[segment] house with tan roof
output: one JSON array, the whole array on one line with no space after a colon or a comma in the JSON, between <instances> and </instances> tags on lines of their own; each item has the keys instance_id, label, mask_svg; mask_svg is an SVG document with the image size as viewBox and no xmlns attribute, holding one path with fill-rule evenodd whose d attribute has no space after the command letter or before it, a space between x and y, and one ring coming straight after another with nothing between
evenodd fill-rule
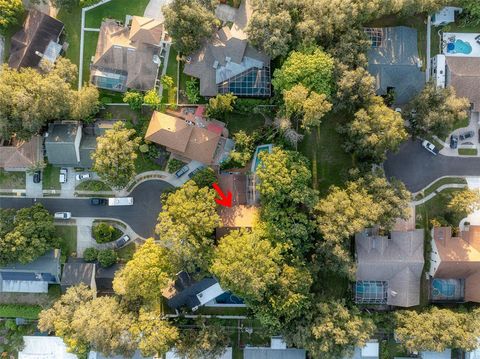
<instances>
[{"instance_id":1,"label":"house with tan roof","mask_svg":"<svg viewBox=\"0 0 480 359\"><path fill-rule=\"evenodd\" d=\"M424 264L424 229L418 229L403 231L392 231L390 237L379 235L376 229L367 229L355 235L356 258L357 264L356 281L354 289L356 303L388 305L402 307L410 307L420 304L420 282Z\"/></svg>"},{"instance_id":2,"label":"house with tan roof","mask_svg":"<svg viewBox=\"0 0 480 359\"><path fill-rule=\"evenodd\" d=\"M212 38L208 40L204 47L194 54L187 57L184 69L184 74L200 79L200 96L211 97L221 94L232 93L237 96L256 97L271 97L271 85L270 58L265 54L257 50L249 44L246 36L242 30L225 26L214 34Z\"/></svg>"},{"instance_id":3,"label":"house with tan roof","mask_svg":"<svg viewBox=\"0 0 480 359\"><path fill-rule=\"evenodd\" d=\"M213 128L210 123L203 128L178 117L156 111L153 114L145 136L146 140L159 144L166 147L167 151L171 152L174 157L187 162L194 160L209 165L217 165L225 156L225 145L229 140L223 136L223 129L226 124L216 121ZM223 127L217 130L221 123Z\"/></svg>"},{"instance_id":4,"label":"house with tan roof","mask_svg":"<svg viewBox=\"0 0 480 359\"><path fill-rule=\"evenodd\" d=\"M28 141L18 140L14 138L9 141L4 141L0 146L0 167L6 171L24 171L42 160L42 136L34 136ZM2 143L1 139L0 143Z\"/></svg>"},{"instance_id":5,"label":"house with tan roof","mask_svg":"<svg viewBox=\"0 0 480 359\"><path fill-rule=\"evenodd\" d=\"M128 89L146 91L155 87L162 56L164 56L164 47L169 41L162 23L157 20L133 15L130 26L125 26L112 19L108 19L102 22L96 52L91 64L91 82L97 87L115 91L124 92Z\"/></svg>"},{"instance_id":6,"label":"house with tan roof","mask_svg":"<svg viewBox=\"0 0 480 359\"><path fill-rule=\"evenodd\" d=\"M433 229L432 240L431 264L429 273L433 279L431 285L431 298L433 301L480 302L480 226L476 225L466 226L465 231L460 231L458 235L453 235L451 227L437 227Z\"/></svg>"}]
</instances>

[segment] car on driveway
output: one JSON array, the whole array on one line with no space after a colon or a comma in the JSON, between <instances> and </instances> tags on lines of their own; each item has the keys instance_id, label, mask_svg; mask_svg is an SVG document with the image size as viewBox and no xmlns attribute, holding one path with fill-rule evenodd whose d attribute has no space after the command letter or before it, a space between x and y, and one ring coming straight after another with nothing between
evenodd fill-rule
<instances>
[{"instance_id":1,"label":"car on driveway","mask_svg":"<svg viewBox=\"0 0 480 359\"><path fill-rule=\"evenodd\" d=\"M126 235L123 235L123 236L114 242L114 245L115 249L119 249L123 247L131 240L130 236Z\"/></svg>"},{"instance_id":2,"label":"car on driveway","mask_svg":"<svg viewBox=\"0 0 480 359\"><path fill-rule=\"evenodd\" d=\"M189 169L188 165L186 165L184 166L175 173L176 177L179 178L189 171Z\"/></svg>"},{"instance_id":3,"label":"car on driveway","mask_svg":"<svg viewBox=\"0 0 480 359\"><path fill-rule=\"evenodd\" d=\"M90 179L91 177L92 176L88 173L85 173L81 174L77 174L76 176L76 180L79 181L87 179Z\"/></svg>"},{"instance_id":4,"label":"car on driveway","mask_svg":"<svg viewBox=\"0 0 480 359\"><path fill-rule=\"evenodd\" d=\"M103 206L108 204L108 200L104 198L91 198L90 200L90 204L96 206Z\"/></svg>"},{"instance_id":5,"label":"car on driveway","mask_svg":"<svg viewBox=\"0 0 480 359\"><path fill-rule=\"evenodd\" d=\"M450 148L452 149L456 149L458 145L458 136L456 135L451 135L450 138Z\"/></svg>"},{"instance_id":6,"label":"car on driveway","mask_svg":"<svg viewBox=\"0 0 480 359\"><path fill-rule=\"evenodd\" d=\"M67 181L68 174L68 170L66 168L62 168L60 169L59 182L62 183L66 183Z\"/></svg>"},{"instance_id":7,"label":"car on driveway","mask_svg":"<svg viewBox=\"0 0 480 359\"><path fill-rule=\"evenodd\" d=\"M40 183L41 181L41 171L35 171L33 174L33 182L36 183Z\"/></svg>"},{"instance_id":8,"label":"car on driveway","mask_svg":"<svg viewBox=\"0 0 480 359\"><path fill-rule=\"evenodd\" d=\"M54 215L54 219L57 219L66 220L71 218L71 212L55 212Z\"/></svg>"},{"instance_id":9,"label":"car on driveway","mask_svg":"<svg viewBox=\"0 0 480 359\"><path fill-rule=\"evenodd\" d=\"M426 149L428 151L434 155L437 155L438 153L438 151L434 145L430 142L426 140L425 139L422 143L422 147Z\"/></svg>"},{"instance_id":10,"label":"car on driveway","mask_svg":"<svg viewBox=\"0 0 480 359\"><path fill-rule=\"evenodd\" d=\"M474 137L474 131L468 131L461 133L459 136L459 140L462 141L463 141L470 138Z\"/></svg>"}]
</instances>

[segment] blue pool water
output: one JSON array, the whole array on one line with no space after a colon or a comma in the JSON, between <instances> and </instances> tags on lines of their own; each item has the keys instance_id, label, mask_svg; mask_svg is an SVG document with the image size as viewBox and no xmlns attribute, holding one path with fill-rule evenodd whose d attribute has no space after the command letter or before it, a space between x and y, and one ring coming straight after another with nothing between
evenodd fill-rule
<instances>
[{"instance_id":1,"label":"blue pool water","mask_svg":"<svg viewBox=\"0 0 480 359\"><path fill-rule=\"evenodd\" d=\"M438 295L446 297L450 297L454 296L455 292L455 285L444 280L438 279L434 279L432 283L432 286L434 290L434 294L438 294Z\"/></svg>"},{"instance_id":2,"label":"blue pool water","mask_svg":"<svg viewBox=\"0 0 480 359\"><path fill-rule=\"evenodd\" d=\"M472 47L469 42L468 42L462 40L458 39L453 43L449 43L447 46L447 52L450 53L455 53L470 54L472 51Z\"/></svg>"}]
</instances>

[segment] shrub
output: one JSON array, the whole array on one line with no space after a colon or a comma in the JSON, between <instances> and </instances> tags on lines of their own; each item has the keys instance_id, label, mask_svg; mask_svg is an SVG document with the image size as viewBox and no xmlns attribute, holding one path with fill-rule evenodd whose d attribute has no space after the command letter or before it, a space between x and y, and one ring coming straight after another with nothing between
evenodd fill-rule
<instances>
[{"instance_id":1,"label":"shrub","mask_svg":"<svg viewBox=\"0 0 480 359\"><path fill-rule=\"evenodd\" d=\"M101 267L106 268L107 268L113 265L117 262L117 253L112 249L106 249L104 250L99 250L97 258L99 263Z\"/></svg>"},{"instance_id":2,"label":"shrub","mask_svg":"<svg viewBox=\"0 0 480 359\"><path fill-rule=\"evenodd\" d=\"M200 93L198 80L194 78L190 80L186 81L186 90L185 92L189 103L194 104L198 103L198 102L200 98Z\"/></svg>"},{"instance_id":3,"label":"shrub","mask_svg":"<svg viewBox=\"0 0 480 359\"><path fill-rule=\"evenodd\" d=\"M98 250L96 248L90 247L91 248L86 248L84 251L83 257L86 262L95 262L97 259L98 254Z\"/></svg>"},{"instance_id":4,"label":"shrub","mask_svg":"<svg viewBox=\"0 0 480 359\"><path fill-rule=\"evenodd\" d=\"M115 228L111 225L105 222L101 222L93 226L92 230L92 234L97 243L104 243L112 241L112 240L116 238L112 238L113 235L115 231Z\"/></svg>"},{"instance_id":5,"label":"shrub","mask_svg":"<svg viewBox=\"0 0 480 359\"><path fill-rule=\"evenodd\" d=\"M123 98L123 102L128 104L131 109L137 111L141 109L144 100L143 96L140 92L134 91L128 91L124 94Z\"/></svg>"},{"instance_id":6,"label":"shrub","mask_svg":"<svg viewBox=\"0 0 480 359\"><path fill-rule=\"evenodd\" d=\"M192 180L196 183L199 188L206 187L211 187L216 180L217 179L214 170L208 167L207 167L198 171L192 178Z\"/></svg>"},{"instance_id":7,"label":"shrub","mask_svg":"<svg viewBox=\"0 0 480 359\"><path fill-rule=\"evenodd\" d=\"M173 158L168 162L167 169L167 170L169 173L173 173L177 171L182 168L185 164L181 161Z\"/></svg>"}]
</instances>

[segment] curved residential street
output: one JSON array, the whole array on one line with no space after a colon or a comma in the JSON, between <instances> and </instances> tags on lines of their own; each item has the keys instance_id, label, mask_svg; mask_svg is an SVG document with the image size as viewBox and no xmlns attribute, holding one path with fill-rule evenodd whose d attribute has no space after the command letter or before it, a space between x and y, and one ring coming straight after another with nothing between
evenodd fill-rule
<instances>
[{"instance_id":1,"label":"curved residential street","mask_svg":"<svg viewBox=\"0 0 480 359\"><path fill-rule=\"evenodd\" d=\"M449 157L440 155L434 156L421 147L421 140L410 140L402 144L398 153L389 153L387 159L384 163L385 174L389 178L394 177L402 181L411 192L416 192L421 190L437 179L443 176L480 176L480 157Z\"/></svg>"},{"instance_id":2,"label":"curved residential street","mask_svg":"<svg viewBox=\"0 0 480 359\"><path fill-rule=\"evenodd\" d=\"M161 210L161 204L160 197L161 193L172 186L164 181L156 180L151 180L139 184L130 195L134 200L134 206L91 206L89 198L81 199L39 198L37 202L42 203L50 212L67 211L71 212L73 217L105 217L116 218L124 221L137 233L141 236L147 238L154 235L154 229L158 215ZM0 202L0 208L19 208L31 206L35 201L31 198L11 198L1 197Z\"/></svg>"}]
</instances>

